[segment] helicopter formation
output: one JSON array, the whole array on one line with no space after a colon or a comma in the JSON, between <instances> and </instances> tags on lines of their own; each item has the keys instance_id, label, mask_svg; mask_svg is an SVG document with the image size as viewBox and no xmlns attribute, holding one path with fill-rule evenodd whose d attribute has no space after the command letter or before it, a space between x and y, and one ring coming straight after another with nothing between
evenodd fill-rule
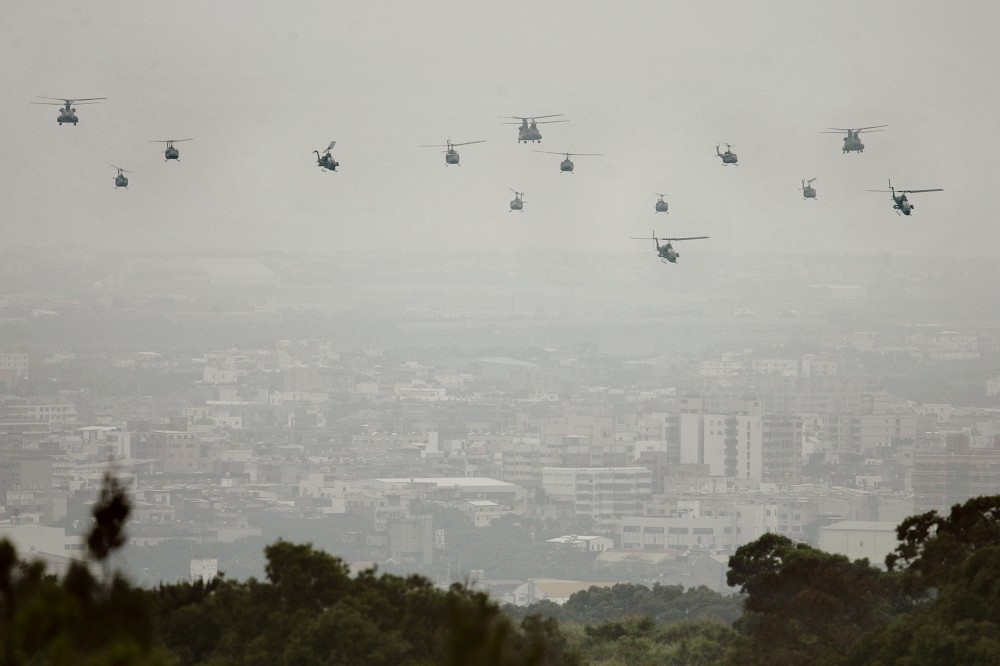
<instances>
[{"instance_id":1,"label":"helicopter formation","mask_svg":"<svg viewBox=\"0 0 1000 666\"><path fill-rule=\"evenodd\" d=\"M568 122L568 119L549 120L563 114L552 114L537 116L500 116L515 121L504 123L518 125L518 143L536 143L542 140L539 124ZM46 102L31 102L31 104L59 106L58 125L71 124L76 126L79 121L74 104L96 104L107 99L103 97L91 98L58 98L38 96ZM886 131L888 124L853 128L828 128L820 133L847 133L843 139L842 154L852 152L863 153L865 147L860 138L861 133ZM908 194L944 191L942 188L914 189L896 189L889 179L889 190L865 190L870 192L889 193L897 215L910 216L916 206L908 201ZM652 237L631 237L638 240L654 240L657 254L663 263L676 263L679 255L671 243L682 241L708 239L708 236L670 237L655 237L655 230ZM486 140L452 142L449 137L444 144L423 145L418 147L444 148L445 166L460 165L460 156L455 147L482 143ZM340 164L331 155L337 141L331 141L324 151L314 150L318 166L324 171L335 171ZM571 158L579 156L600 156L602 153L575 153L564 151L533 150L533 152L565 156L560 165L560 173L573 173L575 166ZM179 161L180 152L174 143L194 140L191 138L178 139L152 140L150 142L167 144L164 151L165 161ZM716 153L724 166L738 166L738 156L726 142L727 150L721 151L721 144L717 144ZM801 190L803 199L817 200L817 193L812 184L817 178L801 179ZM129 181L125 173L133 173L117 165L110 165L117 170L114 187L128 189ZM524 210L524 192L509 188L515 198L510 201L510 212ZM668 213L669 207L665 200L666 194L658 193L654 208L655 213Z\"/></svg>"}]
</instances>

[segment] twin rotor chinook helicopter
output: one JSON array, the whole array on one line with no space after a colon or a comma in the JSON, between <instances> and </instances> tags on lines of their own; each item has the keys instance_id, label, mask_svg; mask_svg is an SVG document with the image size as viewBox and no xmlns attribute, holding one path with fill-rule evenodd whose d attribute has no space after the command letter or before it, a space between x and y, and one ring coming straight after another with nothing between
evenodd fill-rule
<instances>
[{"instance_id":1,"label":"twin rotor chinook helicopter","mask_svg":"<svg viewBox=\"0 0 1000 666\"><path fill-rule=\"evenodd\" d=\"M563 114L552 114L548 115L531 117L520 117L516 116L500 118L509 118L518 122L504 123L519 125L518 136L518 142L540 142L543 137L537 127L538 124L543 124L569 122L565 119L561 120L549 120L539 121L540 118L555 118Z\"/></svg>"},{"instance_id":2,"label":"twin rotor chinook helicopter","mask_svg":"<svg viewBox=\"0 0 1000 666\"><path fill-rule=\"evenodd\" d=\"M96 104L101 100L105 100L108 98L80 98L74 99L56 98L37 96L42 99L57 100L50 102L32 102L32 104L49 105L55 105L61 107L57 121L60 126L65 123L70 123L75 126L78 122L78 118L75 113L76 109L71 105L75 104ZM58 103L61 99L62 104Z\"/></svg>"},{"instance_id":3,"label":"twin rotor chinook helicopter","mask_svg":"<svg viewBox=\"0 0 1000 666\"><path fill-rule=\"evenodd\" d=\"M887 125L880 125L857 128L829 128L819 133L838 133L847 132L847 136L844 137L842 150L843 154L853 152L864 153L864 146L859 136L863 132L877 132L886 131Z\"/></svg>"}]
</instances>

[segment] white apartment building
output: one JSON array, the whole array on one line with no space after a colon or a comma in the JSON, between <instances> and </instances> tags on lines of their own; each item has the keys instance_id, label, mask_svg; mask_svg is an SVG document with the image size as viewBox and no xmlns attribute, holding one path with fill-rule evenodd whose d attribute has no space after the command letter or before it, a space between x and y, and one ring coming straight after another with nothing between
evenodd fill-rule
<instances>
[{"instance_id":1,"label":"white apartment building","mask_svg":"<svg viewBox=\"0 0 1000 666\"><path fill-rule=\"evenodd\" d=\"M710 476L722 476L761 481L763 472L762 416L756 415L685 413L679 414L680 450L680 464L708 464Z\"/></svg>"},{"instance_id":2,"label":"white apartment building","mask_svg":"<svg viewBox=\"0 0 1000 666\"><path fill-rule=\"evenodd\" d=\"M0 371L7 370L13 371L16 376L21 377L28 375L29 365L29 355L25 353L15 352L0 352Z\"/></svg>"},{"instance_id":3,"label":"white apartment building","mask_svg":"<svg viewBox=\"0 0 1000 666\"><path fill-rule=\"evenodd\" d=\"M614 520L641 511L642 503L651 500L652 473L649 469L641 467L609 467L601 468L579 467L542 467L542 485L548 497L557 502L564 502L572 505L574 515L598 521Z\"/></svg>"},{"instance_id":4,"label":"white apartment building","mask_svg":"<svg viewBox=\"0 0 1000 666\"><path fill-rule=\"evenodd\" d=\"M760 503L751 501L707 502L692 499L678 501L677 511L671 516L627 516L620 521L622 549L662 550L669 548L695 549L700 548L714 549L730 553L740 546L755 540L767 532L778 532L779 505L775 503Z\"/></svg>"}]
</instances>

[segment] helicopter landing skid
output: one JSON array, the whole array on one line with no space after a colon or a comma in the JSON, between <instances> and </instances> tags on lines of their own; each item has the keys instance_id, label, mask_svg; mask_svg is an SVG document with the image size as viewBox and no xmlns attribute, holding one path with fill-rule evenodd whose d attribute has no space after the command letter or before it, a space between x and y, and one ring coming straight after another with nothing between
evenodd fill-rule
<instances>
[{"instance_id":1,"label":"helicopter landing skid","mask_svg":"<svg viewBox=\"0 0 1000 666\"><path fill-rule=\"evenodd\" d=\"M669 260L665 258L661 258L660 260L663 264L667 265L671 263L675 263L677 262L672 262Z\"/></svg>"}]
</instances>

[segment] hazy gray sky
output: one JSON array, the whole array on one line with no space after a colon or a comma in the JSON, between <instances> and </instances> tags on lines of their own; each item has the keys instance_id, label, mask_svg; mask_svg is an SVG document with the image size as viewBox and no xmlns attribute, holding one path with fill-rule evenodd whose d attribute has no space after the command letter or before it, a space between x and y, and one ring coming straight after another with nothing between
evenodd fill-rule
<instances>
[{"instance_id":1,"label":"hazy gray sky","mask_svg":"<svg viewBox=\"0 0 1000 666\"><path fill-rule=\"evenodd\" d=\"M512 250L540 247L620 250L645 249L632 235L710 235L710 251L850 251L958 255L998 253L996 157L1000 152L998 49L994 35L1000 13L996 3L886 2L531 2L319 0L306 2L54 0L0 3L0 59L4 64L0 118L2 226L6 243L107 245L118 248L204 247L372 250L380 244ZM541 146L523 146L497 116L563 113L571 122L545 126ZM887 179L907 188L944 187L946 192L912 196L918 208L912 218L897 218L887 196L863 191L886 186ZM57 126L57 107L30 106L36 95L110 98L98 105L78 107L79 126ZM866 136L866 153L842 156L840 136L817 133L821 128L886 124L890 131ZM442 153L416 146L451 140L488 142L461 148L462 167L445 167ZM530 148L605 154L578 158L574 175L559 173L559 156L532 153ZM338 173L321 173L311 152L337 139ZM164 163L161 146L148 140L188 137L178 163ZM739 154L739 168L722 167L713 147L728 140ZM115 191L111 163L133 170L129 191ZM817 177L818 201L803 201L797 189L802 177ZM526 191L526 213L508 213L509 187ZM653 215L654 192L669 192L670 215Z\"/></svg>"}]
</instances>

